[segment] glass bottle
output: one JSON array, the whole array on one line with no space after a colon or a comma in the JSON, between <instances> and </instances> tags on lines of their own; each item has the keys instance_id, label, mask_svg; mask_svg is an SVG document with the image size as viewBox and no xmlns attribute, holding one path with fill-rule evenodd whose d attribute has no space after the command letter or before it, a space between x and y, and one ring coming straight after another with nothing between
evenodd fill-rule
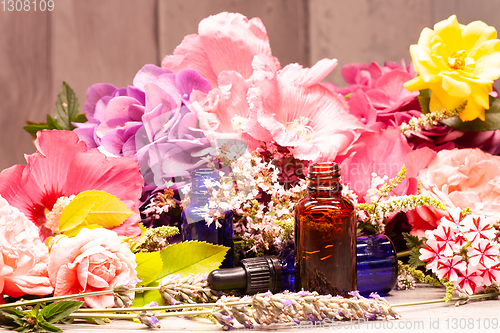
<instances>
[{"instance_id":1,"label":"glass bottle","mask_svg":"<svg viewBox=\"0 0 500 333\"><path fill-rule=\"evenodd\" d=\"M354 208L352 203L341 195L340 168L336 163L330 162L314 163L310 168L308 176L309 180L308 195L299 202L295 210L295 291L305 290L316 291L321 294L348 296L348 292L356 290L356 229Z\"/></svg>"},{"instance_id":2,"label":"glass bottle","mask_svg":"<svg viewBox=\"0 0 500 333\"><path fill-rule=\"evenodd\" d=\"M374 291L380 294L385 294L391 291L395 286L397 282L398 271L397 256L395 248L391 240L385 235L358 237L357 240L357 287L359 292L366 295Z\"/></svg>"},{"instance_id":3,"label":"glass bottle","mask_svg":"<svg viewBox=\"0 0 500 333\"><path fill-rule=\"evenodd\" d=\"M211 195L210 191L206 187L206 181L216 182L220 180L219 171L207 168L202 168L191 172L191 181L192 185L190 193L190 205L182 212L182 226L183 240L192 240L203 241L228 247L230 247L221 266L223 268L233 268L234 254L232 212L228 211L224 212L224 218L217 221L222 226L216 229L216 220L208 226L205 219L209 210L208 206Z\"/></svg>"}]
</instances>

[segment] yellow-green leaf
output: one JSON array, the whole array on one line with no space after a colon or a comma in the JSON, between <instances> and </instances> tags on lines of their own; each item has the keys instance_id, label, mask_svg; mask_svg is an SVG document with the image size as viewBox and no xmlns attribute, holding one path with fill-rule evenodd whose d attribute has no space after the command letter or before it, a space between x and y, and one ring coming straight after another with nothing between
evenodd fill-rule
<instances>
[{"instance_id":1,"label":"yellow-green leaf","mask_svg":"<svg viewBox=\"0 0 500 333\"><path fill-rule=\"evenodd\" d=\"M107 228L115 227L123 223L129 217L134 213L119 199L115 196L103 191L92 190L83 192L77 195L64 209L61 215L59 226L59 231L64 233L66 231L94 224Z\"/></svg>"},{"instance_id":2,"label":"yellow-green leaf","mask_svg":"<svg viewBox=\"0 0 500 333\"><path fill-rule=\"evenodd\" d=\"M138 278L142 280L141 284L147 285L152 282L156 280L156 278L161 271L162 267L162 261L161 257L160 252L139 252L135 254L136 256L136 261L137 265L136 269Z\"/></svg>"}]
</instances>

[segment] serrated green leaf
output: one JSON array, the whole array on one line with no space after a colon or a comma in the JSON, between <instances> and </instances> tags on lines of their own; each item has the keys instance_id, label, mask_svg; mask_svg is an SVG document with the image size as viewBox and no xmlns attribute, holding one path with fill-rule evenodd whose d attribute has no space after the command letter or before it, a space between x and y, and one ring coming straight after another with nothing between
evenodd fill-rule
<instances>
[{"instance_id":1,"label":"serrated green leaf","mask_svg":"<svg viewBox=\"0 0 500 333\"><path fill-rule=\"evenodd\" d=\"M79 227L83 227L91 225L98 225L107 228L115 227L123 223L129 217L134 213L119 199L115 196L103 191L92 190L79 193L64 209L61 215L59 227L59 231L65 233L69 234Z\"/></svg>"},{"instance_id":2,"label":"serrated green leaf","mask_svg":"<svg viewBox=\"0 0 500 333\"><path fill-rule=\"evenodd\" d=\"M194 241L187 241L170 245L167 248L160 251L163 264L160 274L157 278L158 282L169 274L180 274L185 277L191 273L195 274L202 273L208 273L215 269L219 268L229 248L224 246L211 244L206 242Z\"/></svg>"},{"instance_id":3,"label":"serrated green leaf","mask_svg":"<svg viewBox=\"0 0 500 333\"><path fill-rule=\"evenodd\" d=\"M414 268L414 269L421 265L425 264L424 263L423 261L419 259L419 255L420 255L418 251L412 251L410 254L408 261L408 266L409 264L410 268Z\"/></svg>"},{"instance_id":4,"label":"serrated green leaf","mask_svg":"<svg viewBox=\"0 0 500 333\"><path fill-rule=\"evenodd\" d=\"M54 117L56 121L63 129L68 130L72 130L76 127L72 123L77 117L79 113L79 103L76 95L69 85L64 81L59 93L56 102L54 113Z\"/></svg>"},{"instance_id":5,"label":"serrated green leaf","mask_svg":"<svg viewBox=\"0 0 500 333\"><path fill-rule=\"evenodd\" d=\"M184 277L190 274L207 273L219 268L229 248L204 242L194 241L186 241L179 243L170 245L166 248L160 251L162 266L159 275L147 286L158 286L162 279L167 276L173 274L182 274ZM132 306L143 306L155 300L159 304L165 304L157 290L153 290L142 293L137 293Z\"/></svg>"},{"instance_id":6,"label":"serrated green leaf","mask_svg":"<svg viewBox=\"0 0 500 333\"><path fill-rule=\"evenodd\" d=\"M476 119L472 121L461 121L459 117L457 116L443 120L442 123L452 128L462 131L487 131L500 129L500 99L489 96L490 107L489 110L485 110L485 120Z\"/></svg>"},{"instance_id":7,"label":"serrated green leaf","mask_svg":"<svg viewBox=\"0 0 500 333\"><path fill-rule=\"evenodd\" d=\"M161 257L160 252L146 252L148 253L141 252L137 252L136 255L136 261L137 265L136 269L138 278L142 280L142 284L147 285L154 281L161 271L162 267L162 261Z\"/></svg>"},{"instance_id":8,"label":"serrated green leaf","mask_svg":"<svg viewBox=\"0 0 500 333\"><path fill-rule=\"evenodd\" d=\"M402 234L407 244L407 248L410 249L417 249L424 244L425 239L424 238L420 238L417 236L412 235L408 233L404 233Z\"/></svg>"},{"instance_id":9,"label":"serrated green leaf","mask_svg":"<svg viewBox=\"0 0 500 333\"><path fill-rule=\"evenodd\" d=\"M63 319L81 307L84 302L74 301L62 301L53 303L43 308L40 313L48 323L53 323Z\"/></svg>"}]
</instances>

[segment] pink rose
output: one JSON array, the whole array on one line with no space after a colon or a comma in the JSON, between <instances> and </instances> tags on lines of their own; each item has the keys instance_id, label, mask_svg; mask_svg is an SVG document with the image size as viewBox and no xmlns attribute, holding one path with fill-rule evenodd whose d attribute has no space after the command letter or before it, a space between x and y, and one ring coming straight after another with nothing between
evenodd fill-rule
<instances>
[{"instance_id":1,"label":"pink rose","mask_svg":"<svg viewBox=\"0 0 500 333\"><path fill-rule=\"evenodd\" d=\"M3 293L13 297L19 297L26 294L43 296L52 293L53 289L49 280L47 271L48 249L46 245L40 241L38 234L38 228L21 212L17 208L10 206L4 198L0 197L0 294Z\"/></svg>"},{"instance_id":2,"label":"pink rose","mask_svg":"<svg viewBox=\"0 0 500 333\"><path fill-rule=\"evenodd\" d=\"M500 156L495 156L477 149L463 149L441 150L425 169L420 170L418 178L421 183L421 193L442 201L449 209L469 207L475 215L498 216L500 209ZM423 230L434 229L437 225L439 220L445 213L424 207L407 214L409 220L413 227L412 234L422 234Z\"/></svg>"},{"instance_id":3,"label":"pink rose","mask_svg":"<svg viewBox=\"0 0 500 333\"><path fill-rule=\"evenodd\" d=\"M54 296L91 292L111 289L117 285L126 284L137 279L135 256L128 247L121 243L117 234L113 231L106 229L100 228L96 229L82 229L77 236L70 238L64 238L58 241L51 249L48 268L49 277L54 287ZM108 308L114 306L114 295L102 295L98 296L84 297L85 304L93 308Z\"/></svg>"}]
</instances>

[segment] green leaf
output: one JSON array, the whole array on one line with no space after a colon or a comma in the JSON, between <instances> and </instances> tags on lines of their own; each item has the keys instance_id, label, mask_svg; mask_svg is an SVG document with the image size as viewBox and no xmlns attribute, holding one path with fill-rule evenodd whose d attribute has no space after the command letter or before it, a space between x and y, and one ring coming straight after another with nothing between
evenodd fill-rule
<instances>
[{"instance_id":1,"label":"green leaf","mask_svg":"<svg viewBox=\"0 0 500 333\"><path fill-rule=\"evenodd\" d=\"M38 124L30 122L28 122L29 125L23 127L23 129L31 135L33 139L36 139L36 133L39 131L46 129L50 129L48 124L46 123L42 123Z\"/></svg>"},{"instance_id":2,"label":"green leaf","mask_svg":"<svg viewBox=\"0 0 500 333\"><path fill-rule=\"evenodd\" d=\"M68 130L72 130L76 127L72 123L77 117L79 113L79 103L75 93L67 83L63 81L63 84L59 92L56 102L54 113L54 117L56 121L63 129Z\"/></svg>"},{"instance_id":3,"label":"green leaf","mask_svg":"<svg viewBox=\"0 0 500 333\"><path fill-rule=\"evenodd\" d=\"M420 93L418 97L417 98L421 109L421 113L426 114L430 112L429 106L430 102L430 90L428 89L423 89L425 90L420 90Z\"/></svg>"},{"instance_id":4,"label":"green leaf","mask_svg":"<svg viewBox=\"0 0 500 333\"><path fill-rule=\"evenodd\" d=\"M110 322L109 319L99 318L81 318L81 320L84 320L90 323L98 325L104 325Z\"/></svg>"},{"instance_id":5,"label":"green leaf","mask_svg":"<svg viewBox=\"0 0 500 333\"><path fill-rule=\"evenodd\" d=\"M87 122L87 118L86 118L85 114L78 114L76 118L75 118L73 122L82 123Z\"/></svg>"},{"instance_id":6,"label":"green leaf","mask_svg":"<svg viewBox=\"0 0 500 333\"><path fill-rule=\"evenodd\" d=\"M195 274L202 273L208 273L215 269L219 268L229 248L224 246L211 244L206 242L192 241L188 241L170 245L165 249L160 252L163 264L161 272L157 279L158 282L169 274L181 274L185 277L191 273Z\"/></svg>"},{"instance_id":7,"label":"green leaf","mask_svg":"<svg viewBox=\"0 0 500 333\"><path fill-rule=\"evenodd\" d=\"M500 129L500 98L495 98L490 96L490 106L489 110L485 110L485 121L478 119L471 121L462 122L458 116L457 116L443 120L442 123L452 128L462 131L487 131Z\"/></svg>"},{"instance_id":8,"label":"green leaf","mask_svg":"<svg viewBox=\"0 0 500 333\"><path fill-rule=\"evenodd\" d=\"M419 259L420 253L417 251L412 251L410 254L408 261L408 264L410 268L414 268L414 269L421 265L426 264L421 260Z\"/></svg>"},{"instance_id":9,"label":"green leaf","mask_svg":"<svg viewBox=\"0 0 500 333\"><path fill-rule=\"evenodd\" d=\"M49 129L53 129L62 130L62 127L49 115L47 115L47 122Z\"/></svg>"},{"instance_id":10,"label":"green leaf","mask_svg":"<svg viewBox=\"0 0 500 333\"><path fill-rule=\"evenodd\" d=\"M72 301L62 301L54 303L47 306L41 310L41 314L45 319L49 323L53 323L63 319L81 307L84 302Z\"/></svg>"},{"instance_id":11,"label":"green leaf","mask_svg":"<svg viewBox=\"0 0 500 333\"><path fill-rule=\"evenodd\" d=\"M425 238L422 238L422 239L417 236L412 235L408 233L404 233L402 234L407 244L408 249L417 249L419 248L424 244Z\"/></svg>"},{"instance_id":12,"label":"green leaf","mask_svg":"<svg viewBox=\"0 0 500 333\"><path fill-rule=\"evenodd\" d=\"M61 329L57 327L52 325L46 321L41 313L37 316L37 323L39 327L34 331L39 332L59 332L63 331Z\"/></svg>"},{"instance_id":13,"label":"green leaf","mask_svg":"<svg viewBox=\"0 0 500 333\"><path fill-rule=\"evenodd\" d=\"M121 224L134 213L119 199L115 196L103 191L92 190L79 193L64 209L61 215L59 226L59 231L67 235L71 236L78 232L83 227L91 225L98 225L106 228L110 228Z\"/></svg>"},{"instance_id":14,"label":"green leaf","mask_svg":"<svg viewBox=\"0 0 500 333\"><path fill-rule=\"evenodd\" d=\"M204 242L194 241L187 241L170 245L166 248L160 251L162 266L159 275L147 286L158 286L163 278L171 274L182 274L184 277L190 274L207 273L219 268L229 248ZM155 300L159 304L165 304L157 290L152 290L141 293L137 293L132 306L143 306Z\"/></svg>"},{"instance_id":15,"label":"green leaf","mask_svg":"<svg viewBox=\"0 0 500 333\"><path fill-rule=\"evenodd\" d=\"M161 257L160 252L146 252L148 253L141 252L137 252L136 255L136 261L137 265L136 269L138 278L140 279L144 285L147 285L154 281L161 271L162 267L161 263L162 261Z\"/></svg>"}]
</instances>

